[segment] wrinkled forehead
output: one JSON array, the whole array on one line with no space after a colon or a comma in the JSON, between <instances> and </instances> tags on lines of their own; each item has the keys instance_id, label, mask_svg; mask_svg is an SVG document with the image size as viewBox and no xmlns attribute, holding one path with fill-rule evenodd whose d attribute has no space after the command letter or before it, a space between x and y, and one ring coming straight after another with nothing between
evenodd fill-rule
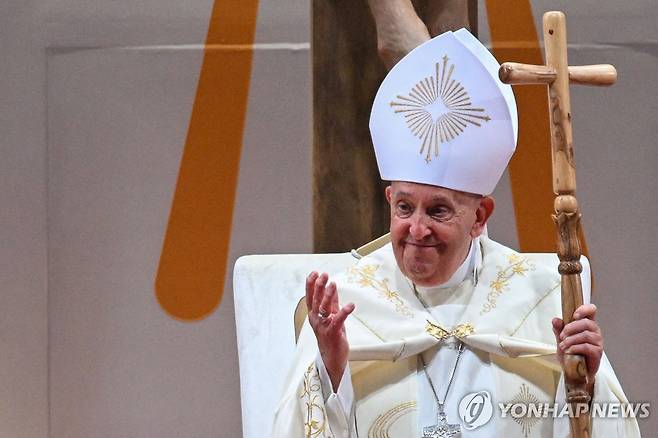
<instances>
[{"instance_id":1,"label":"wrinkled forehead","mask_svg":"<svg viewBox=\"0 0 658 438\"><path fill-rule=\"evenodd\" d=\"M478 195L438 186L420 183L404 181L391 181L392 198L407 197L429 200L430 199L445 199L455 201L460 201L475 198L480 198L482 195Z\"/></svg>"}]
</instances>

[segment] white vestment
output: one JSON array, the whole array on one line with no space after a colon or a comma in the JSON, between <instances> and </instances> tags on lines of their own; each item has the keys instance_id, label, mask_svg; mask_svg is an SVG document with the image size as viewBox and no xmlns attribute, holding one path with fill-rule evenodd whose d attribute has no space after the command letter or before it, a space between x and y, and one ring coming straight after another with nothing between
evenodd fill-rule
<instances>
[{"instance_id":1,"label":"white vestment","mask_svg":"<svg viewBox=\"0 0 658 438\"><path fill-rule=\"evenodd\" d=\"M287 386L275 416L273 437L420 437L422 427L436 423L436 402L418 359L422 352L438 397L442 399L458 352L450 346L457 337L466 345L445 404L448 423L461 424L462 437L568 437L568 418L554 419L552 414L531 416L502 415L498 403L552 403L564 401L564 385L559 365L555 358L555 343L550 320L560 314L560 278L554 269L536 263L530 258L483 237L479 241L479 253L474 272L460 283L435 293L422 289L416 294L411 283L397 268L390 244L360 260L342 275L334 277L342 303L355 302L356 308L345 324L350 347L350 376L335 395L321 385L321 366L316 365L318 353L314 335L307 321L301 332L293 368L287 377ZM465 395L485 392L490 393L493 412L490 421L469 430L469 418L461 417L458 407ZM605 355L596 377L594 401L628 402ZM592 437L635 437L640 435L635 419L593 418Z\"/></svg>"}]
</instances>

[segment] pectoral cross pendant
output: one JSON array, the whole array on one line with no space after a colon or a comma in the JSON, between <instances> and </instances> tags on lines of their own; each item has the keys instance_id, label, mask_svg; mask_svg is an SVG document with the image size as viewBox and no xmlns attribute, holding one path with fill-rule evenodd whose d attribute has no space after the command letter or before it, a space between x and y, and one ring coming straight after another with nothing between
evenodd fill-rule
<instances>
[{"instance_id":1,"label":"pectoral cross pendant","mask_svg":"<svg viewBox=\"0 0 658 438\"><path fill-rule=\"evenodd\" d=\"M439 405L438 414L438 424L426 427L423 428L423 433L422 438L459 438L461 435L461 428L459 424L449 424L447 421L446 415L443 409L443 406Z\"/></svg>"}]
</instances>

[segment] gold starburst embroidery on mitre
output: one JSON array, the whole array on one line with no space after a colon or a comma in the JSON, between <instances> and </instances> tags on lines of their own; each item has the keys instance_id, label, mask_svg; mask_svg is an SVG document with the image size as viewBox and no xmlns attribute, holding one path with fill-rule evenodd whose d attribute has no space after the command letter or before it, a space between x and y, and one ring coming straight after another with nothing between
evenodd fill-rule
<instances>
[{"instance_id":1,"label":"gold starburst embroidery on mitre","mask_svg":"<svg viewBox=\"0 0 658 438\"><path fill-rule=\"evenodd\" d=\"M521 426L524 438L526 438L530 435L532 427L538 422L540 421L541 411L540 400L535 395L531 394L528 386L524 383L522 383L519 391L511 402L512 405L518 404L528 406L533 405L538 406L539 415L535 416L528 415L518 416L512 416L515 422Z\"/></svg>"},{"instance_id":2,"label":"gold starburst embroidery on mitre","mask_svg":"<svg viewBox=\"0 0 658 438\"><path fill-rule=\"evenodd\" d=\"M488 122L490 118L485 112L484 108L474 107L467 91L461 83L452 77L455 67L446 55L442 58L443 63L435 63L435 74L419 81L406 96L398 95L397 99L389 103L396 113L403 113L406 124L413 134L420 139L420 156L424 154L426 163L432 162L432 154L438 158L440 143L446 143L456 138L469 126L481 127L482 122Z\"/></svg>"}]
</instances>

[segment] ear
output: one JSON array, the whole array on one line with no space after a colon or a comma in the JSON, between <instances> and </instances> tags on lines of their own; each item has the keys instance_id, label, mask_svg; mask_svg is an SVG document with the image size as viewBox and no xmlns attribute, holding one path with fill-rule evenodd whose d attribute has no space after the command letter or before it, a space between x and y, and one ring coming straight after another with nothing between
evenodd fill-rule
<instances>
[{"instance_id":1,"label":"ear","mask_svg":"<svg viewBox=\"0 0 658 438\"><path fill-rule=\"evenodd\" d=\"M494 210L495 203L493 198L489 196L484 196L478 200L478 205L475 212L476 216L476 220L471 229L470 235L473 238L477 237L481 235L489 218Z\"/></svg>"},{"instance_id":2,"label":"ear","mask_svg":"<svg viewBox=\"0 0 658 438\"><path fill-rule=\"evenodd\" d=\"M386 187L385 191L385 195L387 200L389 204L391 203L392 195L392 189L391 185L390 185Z\"/></svg>"}]
</instances>

